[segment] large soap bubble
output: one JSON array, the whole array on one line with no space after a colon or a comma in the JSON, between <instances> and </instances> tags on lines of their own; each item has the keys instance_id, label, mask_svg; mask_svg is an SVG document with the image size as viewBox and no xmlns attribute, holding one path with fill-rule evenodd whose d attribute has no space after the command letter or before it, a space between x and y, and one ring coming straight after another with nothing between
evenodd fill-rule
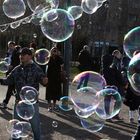
<instances>
[{"instance_id":1,"label":"large soap bubble","mask_svg":"<svg viewBox=\"0 0 140 140\"><path fill-rule=\"evenodd\" d=\"M29 104L25 101L20 101L16 106L16 110L19 117L25 120L29 120L33 118L35 111L34 106L31 104Z\"/></svg>"},{"instance_id":2,"label":"large soap bubble","mask_svg":"<svg viewBox=\"0 0 140 140\"><path fill-rule=\"evenodd\" d=\"M64 97L60 98L59 104L59 108L64 111L69 111L73 109L73 104L69 96L62 96Z\"/></svg>"},{"instance_id":3,"label":"large soap bubble","mask_svg":"<svg viewBox=\"0 0 140 140\"><path fill-rule=\"evenodd\" d=\"M41 29L44 35L49 39L55 42L61 42L66 40L71 37L74 31L74 27L75 23L73 18L66 10L60 9L51 9L51 10L47 11L49 12L44 13L44 14L41 21ZM57 11L57 18L54 18L56 19L51 21L53 22L48 22L48 15L52 15L49 13L54 13L54 10L55 10L55 14Z\"/></svg>"},{"instance_id":4,"label":"large soap bubble","mask_svg":"<svg viewBox=\"0 0 140 140\"><path fill-rule=\"evenodd\" d=\"M41 49L40 49L35 52L34 59L37 64L42 65L46 65L49 61L50 57L50 53L47 49L43 48Z\"/></svg>"},{"instance_id":5,"label":"large soap bubble","mask_svg":"<svg viewBox=\"0 0 140 140\"><path fill-rule=\"evenodd\" d=\"M31 124L29 122L23 121L21 121L17 123L19 126L22 126L21 133L19 134L21 138L22 137L25 138L29 136L30 135L32 131Z\"/></svg>"},{"instance_id":6,"label":"large soap bubble","mask_svg":"<svg viewBox=\"0 0 140 140\"><path fill-rule=\"evenodd\" d=\"M97 0L82 0L81 5L82 8L84 12L88 14L92 14L96 12L98 8L98 4Z\"/></svg>"},{"instance_id":7,"label":"large soap bubble","mask_svg":"<svg viewBox=\"0 0 140 140\"><path fill-rule=\"evenodd\" d=\"M140 96L140 53L139 53L135 55L131 60L128 67L127 76L129 81L131 85L131 86L135 92L134 93Z\"/></svg>"},{"instance_id":8,"label":"large soap bubble","mask_svg":"<svg viewBox=\"0 0 140 140\"><path fill-rule=\"evenodd\" d=\"M104 78L98 73L91 71L86 71L81 73L76 76L75 77L72 82L71 87L70 95L71 99L75 106L82 110L83 111L89 111L95 109L99 105L100 101L100 99L97 93L99 91L103 89L106 84L106 82Z\"/></svg>"},{"instance_id":9,"label":"large soap bubble","mask_svg":"<svg viewBox=\"0 0 140 140\"><path fill-rule=\"evenodd\" d=\"M105 89L104 89L98 92L99 96L101 96L102 99L100 103L95 112L96 112L99 117L103 119L109 119L113 117L118 114L121 108L122 100L120 95L119 92L112 88L107 88Z\"/></svg>"},{"instance_id":10,"label":"large soap bubble","mask_svg":"<svg viewBox=\"0 0 140 140\"><path fill-rule=\"evenodd\" d=\"M19 123L18 125L19 121L20 120L15 119L11 119L13 120L10 120L6 126L7 130L8 133L12 135L13 134L20 134L22 130L22 127Z\"/></svg>"},{"instance_id":11,"label":"large soap bubble","mask_svg":"<svg viewBox=\"0 0 140 140\"><path fill-rule=\"evenodd\" d=\"M0 72L2 73L6 73L8 71L9 67L9 66L8 62L4 61L1 61L0 64Z\"/></svg>"},{"instance_id":12,"label":"large soap bubble","mask_svg":"<svg viewBox=\"0 0 140 140\"><path fill-rule=\"evenodd\" d=\"M20 96L21 100L23 100L27 101L28 104L35 104L37 102L39 93L36 89L30 86L26 86L22 87L22 88L20 92Z\"/></svg>"},{"instance_id":13,"label":"large soap bubble","mask_svg":"<svg viewBox=\"0 0 140 140\"><path fill-rule=\"evenodd\" d=\"M5 15L10 18L15 19L20 17L23 16L26 10L26 8L25 4L23 0L5 0L3 3L3 10Z\"/></svg>"},{"instance_id":14,"label":"large soap bubble","mask_svg":"<svg viewBox=\"0 0 140 140\"><path fill-rule=\"evenodd\" d=\"M133 53L138 50L140 50L140 26L136 27L131 30L125 35L123 45L124 50L126 54L129 58L132 58L133 57Z\"/></svg>"},{"instance_id":15,"label":"large soap bubble","mask_svg":"<svg viewBox=\"0 0 140 140\"><path fill-rule=\"evenodd\" d=\"M83 14L83 10L82 10L81 6L72 6L68 8L68 12L73 16L74 20L75 20L79 19L82 15Z\"/></svg>"}]
</instances>

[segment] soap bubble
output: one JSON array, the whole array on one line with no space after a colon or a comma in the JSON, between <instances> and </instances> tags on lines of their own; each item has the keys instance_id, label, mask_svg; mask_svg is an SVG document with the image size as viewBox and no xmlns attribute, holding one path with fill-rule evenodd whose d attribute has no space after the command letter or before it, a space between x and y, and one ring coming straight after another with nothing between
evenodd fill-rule
<instances>
[{"instance_id":1,"label":"soap bubble","mask_svg":"<svg viewBox=\"0 0 140 140\"><path fill-rule=\"evenodd\" d=\"M41 21L41 29L43 33L46 37L54 42L61 42L66 40L71 37L74 31L74 27L75 23L73 17L65 10L61 9L52 9L47 12L45 13L44 14ZM48 14L52 13L53 12L54 14L56 11L58 16L55 16L58 18L52 18L56 20L52 20L52 22L48 22ZM55 10L55 12L53 11Z\"/></svg>"},{"instance_id":2,"label":"soap bubble","mask_svg":"<svg viewBox=\"0 0 140 140\"><path fill-rule=\"evenodd\" d=\"M5 0L3 3L3 10L5 15L10 18L15 19L19 17L23 16L26 10L26 8L25 4L23 0Z\"/></svg>"}]
</instances>

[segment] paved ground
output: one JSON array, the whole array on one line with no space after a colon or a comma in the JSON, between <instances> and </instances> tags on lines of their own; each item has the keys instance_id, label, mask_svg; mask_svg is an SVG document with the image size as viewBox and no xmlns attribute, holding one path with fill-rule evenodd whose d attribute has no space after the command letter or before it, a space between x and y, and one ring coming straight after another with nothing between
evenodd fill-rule
<instances>
[{"instance_id":1,"label":"paved ground","mask_svg":"<svg viewBox=\"0 0 140 140\"><path fill-rule=\"evenodd\" d=\"M85 130L81 127L79 119L76 116L73 111L67 112L60 111L58 112L52 112L52 113L47 111L47 105L44 99L45 97L45 88L41 86L40 93L40 111L41 119L42 135L42 139L40 140L99 140L103 139L110 140L131 140L131 137L134 133L136 128L137 122L135 119L135 123L131 124L129 123L128 118L128 108L124 106L122 107L121 111L121 115L124 119L124 121L123 122L119 121L113 122L106 122L105 125L101 131L95 133L91 133ZM14 100L13 96L8 105L9 108L5 110L4 109L0 109L0 140L9 140L10 137L6 129L6 125L11 118L12 120L12 112ZM5 95L7 87L5 86L0 86L0 102L2 101ZM57 124L57 127L53 127L52 124L54 120ZM30 138L26 138L26 140L32 140L32 137L28 137ZM137 119L137 116L134 118Z\"/></svg>"}]
</instances>

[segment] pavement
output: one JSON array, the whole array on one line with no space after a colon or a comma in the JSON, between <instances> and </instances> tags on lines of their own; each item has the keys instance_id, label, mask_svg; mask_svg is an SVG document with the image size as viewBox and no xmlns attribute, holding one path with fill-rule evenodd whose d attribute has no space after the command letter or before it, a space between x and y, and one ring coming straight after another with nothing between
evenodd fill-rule
<instances>
[{"instance_id":1,"label":"pavement","mask_svg":"<svg viewBox=\"0 0 140 140\"><path fill-rule=\"evenodd\" d=\"M117 120L112 122L106 121L104 127L99 132L93 133L90 132L86 130L81 126L80 121L74 112L74 111L65 112L61 110L53 112L48 112L47 108L47 104L45 100L45 88L41 86L40 87L40 97L39 95L40 101L40 108L41 124L40 122L41 128L41 140L131 140L132 135L134 134L137 126L137 115L135 115L135 122L132 124L129 123L128 114L128 109L127 107L123 105L121 109L120 116L124 118L124 120L122 121L117 121ZM6 129L6 127L7 123L12 119L12 115L14 102L14 97L12 96L8 105L8 109L0 109L0 140L9 140L10 138L10 133L9 135ZM7 89L7 86L1 86L0 84L0 101L1 103L5 95ZM26 140L33 140L32 135L28 136L30 137L23 139Z\"/></svg>"}]
</instances>

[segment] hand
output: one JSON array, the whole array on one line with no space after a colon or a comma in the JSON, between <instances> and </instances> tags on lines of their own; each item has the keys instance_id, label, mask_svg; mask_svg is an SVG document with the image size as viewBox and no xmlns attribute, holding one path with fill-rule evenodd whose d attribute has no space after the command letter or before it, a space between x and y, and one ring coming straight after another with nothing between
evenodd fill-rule
<instances>
[{"instance_id":1,"label":"hand","mask_svg":"<svg viewBox=\"0 0 140 140\"><path fill-rule=\"evenodd\" d=\"M42 80L43 85L47 85L48 81L48 78L46 77L45 76Z\"/></svg>"}]
</instances>

